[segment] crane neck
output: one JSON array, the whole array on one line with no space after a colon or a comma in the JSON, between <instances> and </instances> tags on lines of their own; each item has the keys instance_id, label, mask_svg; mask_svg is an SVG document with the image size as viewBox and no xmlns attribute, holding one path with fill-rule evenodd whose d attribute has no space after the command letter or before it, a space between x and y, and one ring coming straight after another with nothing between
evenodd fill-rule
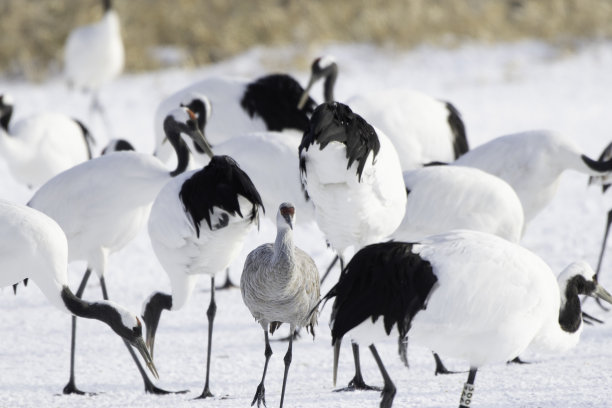
<instances>
[{"instance_id":1,"label":"crane neck","mask_svg":"<svg viewBox=\"0 0 612 408\"><path fill-rule=\"evenodd\" d=\"M582 316L581 303L577 293L573 293L574 291L572 286L566 286L565 293L561 300L558 322L562 330L567 333L576 333L582 325Z\"/></svg>"},{"instance_id":2,"label":"crane neck","mask_svg":"<svg viewBox=\"0 0 612 408\"><path fill-rule=\"evenodd\" d=\"M333 64L325 78L324 85L324 98L325 102L334 102L334 88L338 73L337 66Z\"/></svg>"},{"instance_id":3,"label":"crane neck","mask_svg":"<svg viewBox=\"0 0 612 408\"><path fill-rule=\"evenodd\" d=\"M284 226L278 228L274 246L274 263L293 263L295 252L295 247L293 239L293 231L289 228Z\"/></svg>"},{"instance_id":4,"label":"crane neck","mask_svg":"<svg viewBox=\"0 0 612 408\"><path fill-rule=\"evenodd\" d=\"M7 134L9 131L9 124L12 117L13 111L13 107L11 106L5 106L2 111L2 113L0 116L0 126Z\"/></svg>"},{"instance_id":5,"label":"crane neck","mask_svg":"<svg viewBox=\"0 0 612 408\"><path fill-rule=\"evenodd\" d=\"M61 296L65 306L70 312L76 316L86 318L90 318L104 321L104 314L101 308L94 307L95 303L89 302L79 298L71 292L67 285L62 287Z\"/></svg>"},{"instance_id":6,"label":"crane neck","mask_svg":"<svg viewBox=\"0 0 612 408\"><path fill-rule=\"evenodd\" d=\"M186 171L189 165L191 155L188 146L182 138L179 131L175 129L167 129L166 131L167 137L171 144L177 156L177 163L176 167L173 171L169 172L172 177L176 177Z\"/></svg>"}]
</instances>

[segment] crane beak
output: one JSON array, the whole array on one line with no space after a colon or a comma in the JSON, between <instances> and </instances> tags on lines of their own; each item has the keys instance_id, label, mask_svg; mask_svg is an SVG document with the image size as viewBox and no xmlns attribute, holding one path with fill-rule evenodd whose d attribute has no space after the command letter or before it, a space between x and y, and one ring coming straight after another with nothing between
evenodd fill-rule
<instances>
[{"instance_id":1,"label":"crane beak","mask_svg":"<svg viewBox=\"0 0 612 408\"><path fill-rule=\"evenodd\" d=\"M291 216L288 214L284 214L283 217L289 226L292 231L293 229L293 224Z\"/></svg>"},{"instance_id":2,"label":"crane beak","mask_svg":"<svg viewBox=\"0 0 612 408\"><path fill-rule=\"evenodd\" d=\"M612 295L607 291L601 285L597 284L595 290L592 292L592 296L603 300L611 304L612 304Z\"/></svg>"},{"instance_id":3,"label":"crane beak","mask_svg":"<svg viewBox=\"0 0 612 408\"><path fill-rule=\"evenodd\" d=\"M196 130L189 132L189 135L196 144L211 158L214 156L211 146L206 138L200 129L196 129Z\"/></svg>"},{"instance_id":4,"label":"crane beak","mask_svg":"<svg viewBox=\"0 0 612 408\"><path fill-rule=\"evenodd\" d=\"M151 358L153 358L154 352L155 329L155 328L150 325L146 325L146 346L150 352Z\"/></svg>"},{"instance_id":5,"label":"crane beak","mask_svg":"<svg viewBox=\"0 0 612 408\"><path fill-rule=\"evenodd\" d=\"M132 344L140 353L144 360L148 368L157 380L159 379L159 375L153 362L152 358L142 337L137 338Z\"/></svg>"},{"instance_id":6,"label":"crane beak","mask_svg":"<svg viewBox=\"0 0 612 408\"><path fill-rule=\"evenodd\" d=\"M309 80L308 84L301 96L299 101L297 107L300 111L305 106L306 102L308 99L310 90L313 85L315 81L315 80L312 75Z\"/></svg>"}]
</instances>

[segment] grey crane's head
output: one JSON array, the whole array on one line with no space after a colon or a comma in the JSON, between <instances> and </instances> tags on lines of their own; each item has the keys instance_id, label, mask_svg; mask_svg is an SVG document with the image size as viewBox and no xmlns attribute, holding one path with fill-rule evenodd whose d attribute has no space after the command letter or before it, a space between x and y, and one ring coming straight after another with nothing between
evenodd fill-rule
<instances>
[{"instance_id":1,"label":"grey crane's head","mask_svg":"<svg viewBox=\"0 0 612 408\"><path fill-rule=\"evenodd\" d=\"M295 221L295 208L292 203L287 202L283 202L279 207L277 215L277 228L282 229L293 229Z\"/></svg>"},{"instance_id":2,"label":"grey crane's head","mask_svg":"<svg viewBox=\"0 0 612 408\"><path fill-rule=\"evenodd\" d=\"M211 157L213 156L212 149L206 138L198 126L198 118L194 112L187 107L183 106L182 107L172 110L166 117L164 121L164 129L167 139L174 145L179 143L180 134L185 134L189 137L205 152Z\"/></svg>"},{"instance_id":3,"label":"grey crane's head","mask_svg":"<svg viewBox=\"0 0 612 408\"><path fill-rule=\"evenodd\" d=\"M558 281L562 303L565 304L568 300L576 297L579 295L585 295L601 299L612 304L612 296L597 281L595 273L589 264L583 261L578 261L572 263L565 268L558 277Z\"/></svg>"},{"instance_id":4,"label":"grey crane's head","mask_svg":"<svg viewBox=\"0 0 612 408\"><path fill-rule=\"evenodd\" d=\"M333 100L333 88L338 72L338 68L334 58L331 56L324 56L315 59L311 66L311 75L308 83L298 103L298 109L302 109L308 98L309 92L313 85L321 79L325 78L326 81L324 90L325 94L325 101L329 102Z\"/></svg>"}]
</instances>

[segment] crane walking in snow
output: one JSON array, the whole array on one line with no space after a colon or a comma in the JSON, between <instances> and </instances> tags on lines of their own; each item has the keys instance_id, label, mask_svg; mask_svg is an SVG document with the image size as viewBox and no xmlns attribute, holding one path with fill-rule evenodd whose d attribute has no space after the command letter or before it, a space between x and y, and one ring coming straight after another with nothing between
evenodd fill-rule
<instances>
[{"instance_id":1,"label":"crane walking in snow","mask_svg":"<svg viewBox=\"0 0 612 408\"><path fill-rule=\"evenodd\" d=\"M260 196L249 177L232 158L225 156L213 156L209 164L202 169L185 173L169 182L160 192L152 206L148 229L154 252L170 279L172 294L153 292L143 304L143 318L147 327L146 338L148 347L153 355L155 337L162 311L167 310L176 311L183 307L191 295L200 274L208 275L211 279L211 296L207 312L208 324L208 341L205 385L199 398L213 397L209 385L213 324L216 313L214 275L228 267L239 252L248 233L259 221L259 213L263 208Z\"/></svg>"},{"instance_id":2,"label":"crane walking in snow","mask_svg":"<svg viewBox=\"0 0 612 408\"><path fill-rule=\"evenodd\" d=\"M319 301L320 293L318 270L312 258L293 243L293 229L295 222L295 207L290 203L281 203L277 215L277 234L275 242L261 245L249 253L245 262L240 284L243 301L264 331L265 345L265 362L262 378L252 402L259 407L261 403L265 404L265 391L264 382L269 360L273 352L269 344L268 331L272 334L282 323L288 323L290 327L289 344L284 358L285 368L281 396L280 407L282 408L288 372L292 357L292 334L302 326L310 330L314 339L314 327L317 323L317 313L310 313Z\"/></svg>"}]
</instances>

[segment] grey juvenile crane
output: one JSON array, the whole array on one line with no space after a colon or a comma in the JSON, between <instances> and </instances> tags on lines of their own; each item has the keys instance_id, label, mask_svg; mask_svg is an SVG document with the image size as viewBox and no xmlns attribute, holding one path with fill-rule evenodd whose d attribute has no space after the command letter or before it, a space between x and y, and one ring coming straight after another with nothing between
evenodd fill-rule
<instances>
[{"instance_id":1,"label":"grey juvenile crane","mask_svg":"<svg viewBox=\"0 0 612 408\"><path fill-rule=\"evenodd\" d=\"M251 405L265 403L265 390L264 383L268 363L272 353L267 332L273 333L283 323L289 323L291 335L298 328L306 326L314 336L314 327L317 323L317 313L310 313L320 299L319 273L313 259L302 250L294 245L292 232L295 219L295 207L290 203L281 203L277 215L277 233L275 242L263 244L250 252L246 259L240 284L243 301L264 330L265 342L265 363L262 378ZM292 338L290 334L288 348L284 358L285 368L281 396L280 407L282 408L288 371L292 358Z\"/></svg>"}]
</instances>

